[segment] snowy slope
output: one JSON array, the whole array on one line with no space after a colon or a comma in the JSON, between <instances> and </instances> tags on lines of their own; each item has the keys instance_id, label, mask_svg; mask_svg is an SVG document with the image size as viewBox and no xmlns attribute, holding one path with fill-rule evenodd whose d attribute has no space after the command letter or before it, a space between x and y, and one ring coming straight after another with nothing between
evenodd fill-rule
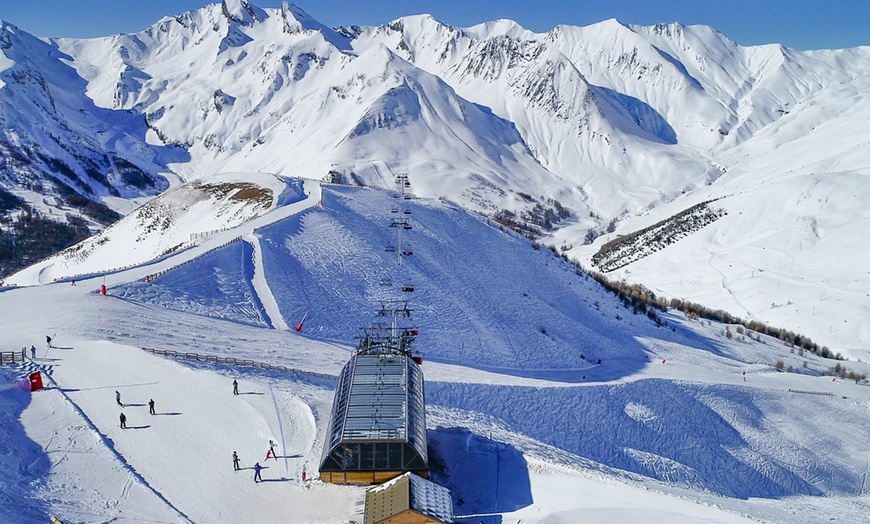
<instances>
[{"instance_id":1,"label":"snowy slope","mask_svg":"<svg viewBox=\"0 0 870 524\"><path fill-rule=\"evenodd\" d=\"M145 170L158 175L167 167L184 179L207 178L218 172L271 172L280 176L331 177L368 185L389 186L395 174L408 173L418 194L447 197L465 206L490 213L503 208L519 210L553 197L573 212L548 242L575 248L568 252L588 266L596 248L612 235L584 247L586 237L603 234L611 223L621 235L673 214L703 199L729 197L729 208L744 215L759 231L727 244L734 257L759 269L754 278L759 294L719 283L721 267L696 262L722 250L704 234L659 254L664 267L640 261L614 276L640 282L664 295L684 298L806 334L837 351L864 358L868 333L851 325L866 313L867 272L859 258L840 255L862 251L855 243L863 224L863 208L858 204L858 220L843 220L837 209L850 206L837 192L820 192L816 177L835 178L855 202L862 202L868 82L868 49L799 52L774 45L743 48L709 27L672 24L633 27L611 19L585 27L560 26L539 35L505 19L464 29L447 26L428 16L407 17L379 27L326 29L293 4L266 10L234 0L166 18L140 33L87 40L52 41L59 51L36 63L42 75L79 74L74 84L94 102L86 129L105 129L111 115L144 114L148 129L132 133L151 144L138 155L153 158ZM794 214L789 199L776 199L777 209L757 207L767 186L794 175L806 175L804 187L790 189L797 199L811 193L827 205L807 217L842 232L818 244L818 234L802 220L777 220ZM774 230L795 238L783 249L798 262L784 267L766 254L765 233ZM775 273L794 283L807 282L818 292L776 293ZM814 275L819 252L836 260L838 277ZM23 43L5 50L7 73L21 67ZM838 304L825 319L813 314L813 306L825 296ZM736 234L727 221L719 223L716 237ZM8 80L3 96L21 96ZM792 313L769 305L795 303ZM186 158L165 145L182 145ZM840 290L859 288L855 298ZM740 277L726 271L725 281Z\"/></svg>"},{"instance_id":2,"label":"snowy slope","mask_svg":"<svg viewBox=\"0 0 870 524\"><path fill-rule=\"evenodd\" d=\"M394 231L387 226L395 199L387 191L306 185L303 190L323 206L289 202L160 262L110 274L108 297L95 292L103 277L2 291L0 309L9 326L0 335L2 348L39 345L36 358L23 366L1 368L8 385L0 391L0 414L3 418L0 485L13 502L2 509L15 522L42 522L50 515L71 521L240 522L343 522L361 520L363 490L300 480L316 471L332 398L332 379L349 357L355 328L373 321L375 300L395 296L400 283L413 282L417 290L410 297L421 332L417 344L424 356L430 446L439 457L432 478L454 490L457 514L527 522L573 522L583 515L588 521L708 522L785 521L824 522L832 515L858 522L867 512L870 407L864 387L820 375L833 361L794 353L766 337L725 336L723 326L666 315L667 328L631 313L560 259L445 202L407 201L414 227L404 237L415 252L400 265L381 247ZM143 347L250 359L299 369L296 374L161 357L141 351ZM13 389L11 379L41 369L52 387L31 395ZM262 484L253 484L250 470L232 472L231 451L238 451L245 469L255 461L268 466ZM303 332L268 327L280 314L292 326L308 310ZM269 439L278 442L279 460L263 460ZM777 359L801 373L779 373L771 366ZM141 277L159 267L170 270L146 284ZM119 411L127 414L129 430L118 428ZM238 378L242 395L232 396L232 378ZM146 413L149 399L155 399L157 416ZM53 335L54 348L45 348L43 334ZM862 363L847 363L852 370L869 371ZM125 408L114 404L114 391L120 392Z\"/></svg>"},{"instance_id":3,"label":"snowy slope","mask_svg":"<svg viewBox=\"0 0 870 524\"><path fill-rule=\"evenodd\" d=\"M0 33L0 110L4 167L1 184L43 212L63 216L72 209L40 190L47 174L129 216L101 235L6 280L19 286L104 273L110 287L119 268L154 261L134 271L140 280L174 265L162 257L182 248L187 261L242 236L241 243L208 259L222 286L185 296L178 291L185 269L177 269L145 295L144 285L128 286L138 300L284 330L312 308L325 317L363 297L367 306L381 296L379 273L352 282L344 275L335 289L321 282L322 276L366 271L329 250L329 262L316 258L320 237L346 241L354 237L346 220L361 221L383 202L354 216L327 206L282 221L274 217L257 223L271 207L239 206L219 196L204 197L195 184L224 184L224 173L258 173L233 180L271 188L273 199L283 191L267 182L297 177L391 188L395 174L408 173L416 195L447 198L466 208L491 213L501 209L520 211L556 198L572 215L543 238L587 266L602 243L660 221L702 201L714 199L729 215L685 239L608 275L643 284L662 296L682 298L797 332L844 355L867 360L870 334L866 325L870 296L865 237L870 49L798 52L775 45L743 48L709 27L672 24L642 27L609 20L586 27L562 26L537 34L504 20L456 29L426 16L407 17L379 27L325 28L293 4L265 10L241 0L229 0L163 19L140 33L85 40L38 40L5 22ZM565 374L584 375L572 325L596 303L568 285L553 267L551 288L537 295L528 315L493 310L489 292L428 290L434 309L419 311L440 328L467 317L457 328L480 346L495 345L496 356L475 356L478 367L549 369L531 349L543 345L570 362ZM512 269L516 251L466 254L453 250L455 258L469 261L458 268L421 257L419 266L409 263L407 278L445 282L464 266ZM635 345L600 341L612 326L603 321L583 325L594 349L630 360L638 356ZM512 297L525 292L517 282L536 282L531 268L519 264L520 276L487 274L482 284ZM365 309L336 317L338 324L318 322L319 336L346 341L346 330L365 326ZM380 242L352 245L360 261L387 261ZM471 221L465 230L447 229L465 242L483 243L495 240ZM440 232L418 238L421 248L452 249ZM440 344L437 358L453 363L466 348ZM462 304L462 315L437 318L443 304ZM274 282L269 273L302 275L310 280ZM191 236L215 231L219 234L188 246ZM505 345L513 330L521 330L517 347ZM172 189L142 208L144 201L171 184ZM262 261L238 266L234 257ZM444 215L431 215L443 232ZM413 210L426 217L431 205ZM298 202L308 208L320 198Z\"/></svg>"},{"instance_id":4,"label":"snowy slope","mask_svg":"<svg viewBox=\"0 0 870 524\"><path fill-rule=\"evenodd\" d=\"M7 279L7 283L15 285L32 285L96 274L103 274L147 262L152 262L175 251L187 249L203 242L207 238L249 221L269 210L307 200L300 179L286 180L264 173L224 173L210 177L208 181L196 181L173 188L134 210L123 219L96 235L26 269Z\"/></svg>"},{"instance_id":5,"label":"snowy slope","mask_svg":"<svg viewBox=\"0 0 870 524\"><path fill-rule=\"evenodd\" d=\"M162 148L152 148L145 144L145 123L141 116L129 111L116 111L100 107L86 95L87 82L64 61L72 59L54 45L40 40L3 21L0 25L0 124L0 150L3 154L2 188L20 197L46 215L56 210L88 216L87 208L69 198L71 194L114 206L126 211L129 205L117 204L112 198L128 200L155 195L168 187L164 160L190 158L182 152L166 151L160 158ZM95 229L107 224L96 218L92 224Z\"/></svg>"}]
</instances>

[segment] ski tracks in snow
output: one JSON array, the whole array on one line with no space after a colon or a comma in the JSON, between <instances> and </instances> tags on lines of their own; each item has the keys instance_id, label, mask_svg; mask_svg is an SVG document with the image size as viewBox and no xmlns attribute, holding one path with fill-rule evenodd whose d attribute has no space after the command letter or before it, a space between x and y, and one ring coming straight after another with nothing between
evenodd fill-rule
<instances>
[{"instance_id":1,"label":"ski tracks in snow","mask_svg":"<svg viewBox=\"0 0 870 524\"><path fill-rule=\"evenodd\" d=\"M284 461L284 470L282 478L290 481L301 482L301 474L306 459L313 445L313 441L316 434L316 424L307 403L292 392L281 389L275 390L274 384L270 382L269 387L269 393L275 412L277 427L279 450Z\"/></svg>"},{"instance_id":2,"label":"ski tracks in snow","mask_svg":"<svg viewBox=\"0 0 870 524\"><path fill-rule=\"evenodd\" d=\"M152 486L126 459L117 449L111 439L105 434L100 431L96 425L76 402L72 400L49 373L43 372L47 380L61 396L68 405L72 408L93 434L97 436L103 445L129 474L128 479L123 488L119 500L115 505L119 504L120 500L126 500L129 496L130 488L134 479L147 490L185 521L192 522L188 516L178 508L159 491Z\"/></svg>"},{"instance_id":3,"label":"ski tracks in snow","mask_svg":"<svg viewBox=\"0 0 870 524\"><path fill-rule=\"evenodd\" d=\"M865 461L865 465L861 480L861 485L860 494L864 495L868 494L867 478L870 471L870 431L866 431ZM870 401L864 401L864 406L870 411Z\"/></svg>"},{"instance_id":4,"label":"ski tracks in snow","mask_svg":"<svg viewBox=\"0 0 870 524\"><path fill-rule=\"evenodd\" d=\"M289 478L289 462L287 454L287 447L284 432L284 428L278 404L272 384L270 382L269 387L270 396L272 400L278 425L280 448L283 454L284 462L284 475L282 478Z\"/></svg>"}]
</instances>

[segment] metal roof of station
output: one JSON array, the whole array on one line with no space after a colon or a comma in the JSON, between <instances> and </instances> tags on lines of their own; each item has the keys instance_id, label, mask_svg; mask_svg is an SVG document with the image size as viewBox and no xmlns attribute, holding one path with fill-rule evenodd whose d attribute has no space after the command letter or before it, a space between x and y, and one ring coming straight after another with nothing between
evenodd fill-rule
<instances>
[{"instance_id":1,"label":"metal roof of station","mask_svg":"<svg viewBox=\"0 0 870 524\"><path fill-rule=\"evenodd\" d=\"M407 441L425 456L426 447L425 420L423 397L423 377L418 365L404 354L375 354L356 354L345 367L338 381L333 414L327 448L333 448L342 442L359 441Z\"/></svg>"}]
</instances>

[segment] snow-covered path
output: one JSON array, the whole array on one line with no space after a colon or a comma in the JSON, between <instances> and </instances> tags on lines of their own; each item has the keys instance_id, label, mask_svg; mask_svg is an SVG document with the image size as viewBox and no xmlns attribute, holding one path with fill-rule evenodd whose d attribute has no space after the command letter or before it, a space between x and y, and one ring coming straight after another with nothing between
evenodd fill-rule
<instances>
[{"instance_id":1,"label":"snow-covered path","mask_svg":"<svg viewBox=\"0 0 870 524\"><path fill-rule=\"evenodd\" d=\"M264 273L262 251L258 237L254 234L249 234L244 236L244 241L249 243L252 246L253 254L253 277L251 281L252 286L256 293L258 300L262 307L270 322L270 326L286 332L289 328L282 315L279 307L269 287Z\"/></svg>"}]
</instances>

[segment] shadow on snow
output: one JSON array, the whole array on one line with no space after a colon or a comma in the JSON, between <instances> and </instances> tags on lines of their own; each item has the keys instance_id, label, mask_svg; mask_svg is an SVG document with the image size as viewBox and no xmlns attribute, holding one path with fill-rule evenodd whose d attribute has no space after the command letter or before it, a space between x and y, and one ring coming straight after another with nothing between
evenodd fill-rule
<instances>
[{"instance_id":1,"label":"shadow on snow","mask_svg":"<svg viewBox=\"0 0 870 524\"><path fill-rule=\"evenodd\" d=\"M431 479L451 490L455 503L456 515L476 515L474 522L483 521L489 523L500 522L500 517L493 515L483 518L484 514L504 513L518 510L533 503L527 464L521 452L509 444L498 442L476 434L465 428L439 428L428 431Z\"/></svg>"}]
</instances>

